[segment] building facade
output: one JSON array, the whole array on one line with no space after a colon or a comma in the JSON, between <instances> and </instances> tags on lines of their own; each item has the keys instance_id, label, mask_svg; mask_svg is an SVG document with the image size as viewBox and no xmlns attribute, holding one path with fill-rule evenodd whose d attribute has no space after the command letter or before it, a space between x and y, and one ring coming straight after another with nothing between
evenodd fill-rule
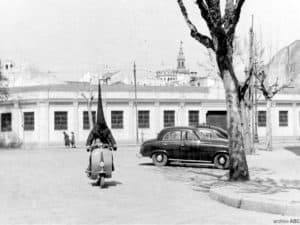
<instances>
[{"instance_id":1,"label":"building facade","mask_svg":"<svg viewBox=\"0 0 300 225\"><path fill-rule=\"evenodd\" d=\"M104 111L107 123L110 127L118 143L136 143L137 133L140 142L147 139L156 137L157 133L165 127L174 126L188 126L207 122L221 126L226 126L226 107L223 93L217 90L198 87L185 87L137 86L137 116L135 106L134 87L129 85L113 85L107 86L103 85L102 91ZM84 143L88 135L89 131L87 104L82 96L84 92L88 93L91 88L85 84L77 83L67 84L49 85L26 87L16 87L10 89L9 100L0 104L0 125L2 137L14 135L18 137L23 144L58 145L63 145L63 131L74 132L78 143ZM295 137L300 135L300 93L278 95L273 103L272 114L273 135L280 137ZM266 119L266 106L264 101L260 101L258 105L258 134L261 138L265 135ZM96 114L97 100L96 98L92 107L94 118ZM93 94L97 97L97 86L92 86Z\"/></svg>"}]
</instances>

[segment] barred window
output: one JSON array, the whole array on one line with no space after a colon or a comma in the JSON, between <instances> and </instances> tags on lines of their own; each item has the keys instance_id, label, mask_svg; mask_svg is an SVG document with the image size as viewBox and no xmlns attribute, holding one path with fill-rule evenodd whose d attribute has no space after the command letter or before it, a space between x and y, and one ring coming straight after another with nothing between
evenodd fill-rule
<instances>
[{"instance_id":1,"label":"barred window","mask_svg":"<svg viewBox=\"0 0 300 225\"><path fill-rule=\"evenodd\" d=\"M89 120L88 111L83 111L83 130L89 130L90 128ZM94 125L96 121L96 111L92 111L92 119Z\"/></svg>"},{"instance_id":2,"label":"barred window","mask_svg":"<svg viewBox=\"0 0 300 225\"><path fill-rule=\"evenodd\" d=\"M258 111L257 119L258 121L258 127L266 127L266 111Z\"/></svg>"},{"instance_id":3,"label":"barred window","mask_svg":"<svg viewBox=\"0 0 300 225\"><path fill-rule=\"evenodd\" d=\"M12 129L12 117L11 113L2 113L1 116L1 130L2 132L11 131Z\"/></svg>"},{"instance_id":4,"label":"barred window","mask_svg":"<svg viewBox=\"0 0 300 225\"><path fill-rule=\"evenodd\" d=\"M66 111L56 111L54 117L54 129L57 130L67 130L68 128L67 123L68 125L68 115Z\"/></svg>"},{"instance_id":5,"label":"barred window","mask_svg":"<svg viewBox=\"0 0 300 225\"><path fill-rule=\"evenodd\" d=\"M165 110L164 113L164 127L171 127L175 126L175 111L173 110Z\"/></svg>"},{"instance_id":6,"label":"barred window","mask_svg":"<svg viewBox=\"0 0 300 225\"><path fill-rule=\"evenodd\" d=\"M189 119L189 126L197 126L199 123L199 111L189 111L188 115Z\"/></svg>"},{"instance_id":7,"label":"barred window","mask_svg":"<svg viewBox=\"0 0 300 225\"><path fill-rule=\"evenodd\" d=\"M279 126L282 127L287 127L288 125L288 111L279 111Z\"/></svg>"},{"instance_id":8,"label":"barred window","mask_svg":"<svg viewBox=\"0 0 300 225\"><path fill-rule=\"evenodd\" d=\"M149 123L150 117L150 112L148 111L138 111L138 128L150 128L150 121Z\"/></svg>"},{"instance_id":9,"label":"barred window","mask_svg":"<svg viewBox=\"0 0 300 225\"><path fill-rule=\"evenodd\" d=\"M123 129L123 111L111 111L111 128L114 129Z\"/></svg>"},{"instance_id":10,"label":"barred window","mask_svg":"<svg viewBox=\"0 0 300 225\"><path fill-rule=\"evenodd\" d=\"M35 122L34 117L34 112L24 112L23 119L24 117L24 130L34 130L34 126Z\"/></svg>"}]
</instances>

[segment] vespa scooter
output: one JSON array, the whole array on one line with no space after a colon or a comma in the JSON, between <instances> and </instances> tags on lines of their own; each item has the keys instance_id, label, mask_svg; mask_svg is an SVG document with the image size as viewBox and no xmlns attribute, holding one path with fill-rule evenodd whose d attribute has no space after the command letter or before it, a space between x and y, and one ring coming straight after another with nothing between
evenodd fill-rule
<instances>
[{"instance_id":1,"label":"vespa scooter","mask_svg":"<svg viewBox=\"0 0 300 225\"><path fill-rule=\"evenodd\" d=\"M91 147L89 151L90 151L89 167L86 171L88 177L93 180L97 180L97 185L98 183L101 189L105 186L105 178L110 178L112 177L113 165L113 159L112 150L109 146L101 144L96 144Z\"/></svg>"}]
</instances>

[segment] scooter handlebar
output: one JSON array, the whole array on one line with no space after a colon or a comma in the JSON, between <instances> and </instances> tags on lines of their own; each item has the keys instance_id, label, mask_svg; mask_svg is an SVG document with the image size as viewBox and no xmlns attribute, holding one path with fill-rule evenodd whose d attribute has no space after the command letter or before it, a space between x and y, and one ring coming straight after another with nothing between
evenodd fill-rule
<instances>
[{"instance_id":1,"label":"scooter handlebar","mask_svg":"<svg viewBox=\"0 0 300 225\"><path fill-rule=\"evenodd\" d=\"M109 148L111 150L115 151L117 150L117 146L113 145L115 146L110 146L106 144L95 144L91 146L87 146L87 152L92 151L97 148Z\"/></svg>"}]
</instances>

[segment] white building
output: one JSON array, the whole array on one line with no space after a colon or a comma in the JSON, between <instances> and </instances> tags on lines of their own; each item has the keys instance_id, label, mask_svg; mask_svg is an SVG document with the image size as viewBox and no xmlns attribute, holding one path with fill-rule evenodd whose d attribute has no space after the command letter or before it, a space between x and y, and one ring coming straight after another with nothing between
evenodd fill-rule
<instances>
[{"instance_id":1,"label":"white building","mask_svg":"<svg viewBox=\"0 0 300 225\"><path fill-rule=\"evenodd\" d=\"M74 132L78 143L84 143L89 132L86 102L81 94L90 90L89 86L79 83L18 87L10 88L10 100L0 103L0 125L1 137L15 135L26 145L34 144L53 145L62 145L63 141L62 131ZM213 89L194 87L138 86L137 90L138 102L138 132L140 141L155 137L162 128L169 126L184 126L208 122L222 126L226 124L226 110L224 98L224 93L218 93ZM134 143L136 139L136 116L134 102L134 88L130 85L115 85L107 86L103 85L102 92L105 117L118 143ZM300 135L300 91L292 94L279 94L274 101L274 108L272 109L273 127L274 136L295 137ZM259 102L258 111L258 132L260 137L265 134L266 116L266 107L264 102ZM92 109L96 112L97 100L96 98ZM97 86L93 86L95 93L97 93Z\"/></svg>"}]
</instances>

